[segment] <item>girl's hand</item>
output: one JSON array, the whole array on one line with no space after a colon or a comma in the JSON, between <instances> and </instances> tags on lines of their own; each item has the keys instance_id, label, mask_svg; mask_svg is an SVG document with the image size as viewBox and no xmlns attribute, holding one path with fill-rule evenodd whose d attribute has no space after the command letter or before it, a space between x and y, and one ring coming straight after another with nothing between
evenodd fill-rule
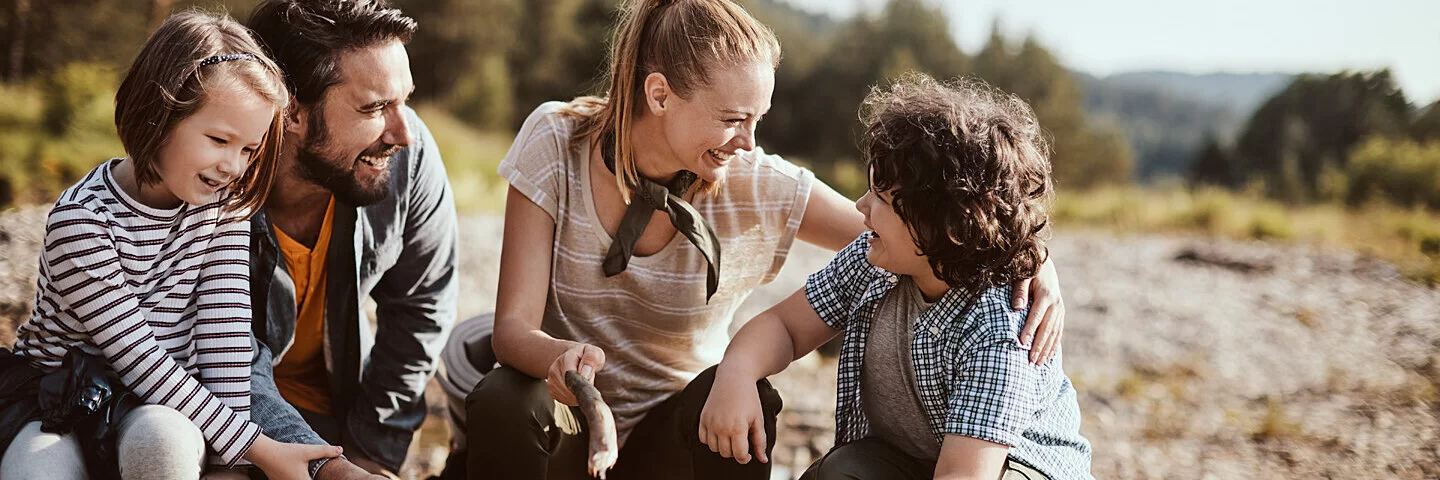
<instances>
[{"instance_id":1,"label":"girl's hand","mask_svg":"<svg viewBox=\"0 0 1440 480\"><path fill-rule=\"evenodd\" d=\"M308 465L311 460L338 457L342 452L342 448L337 446L281 443L262 434L256 440L244 457L265 473L268 478L275 480L310 480Z\"/></svg>"},{"instance_id":2,"label":"girl's hand","mask_svg":"<svg viewBox=\"0 0 1440 480\"><path fill-rule=\"evenodd\" d=\"M1022 280L1015 285L1011 306L1016 309L1023 309L1029 299L1029 309L1027 319L1021 333L1020 342L1031 347L1029 360L1036 365L1044 364L1058 352L1064 325L1065 310L1060 290L1060 282L1052 260L1047 258L1034 278Z\"/></svg>"},{"instance_id":3,"label":"girl's hand","mask_svg":"<svg viewBox=\"0 0 1440 480\"><path fill-rule=\"evenodd\" d=\"M552 363L547 373L547 384L552 397L557 401L569 406L578 406L578 402L573 393L565 383L564 374L568 371L577 371L585 380L593 385L595 374L605 365L605 355L602 349L593 345L583 344L576 344L568 349Z\"/></svg>"},{"instance_id":4,"label":"girl's hand","mask_svg":"<svg viewBox=\"0 0 1440 480\"><path fill-rule=\"evenodd\" d=\"M762 407L755 381L738 380L725 378L718 373L701 412L698 432L699 440L709 446L711 450L726 458L733 458L741 464L748 464L753 454L762 463L769 463L765 451L767 443Z\"/></svg>"}]
</instances>

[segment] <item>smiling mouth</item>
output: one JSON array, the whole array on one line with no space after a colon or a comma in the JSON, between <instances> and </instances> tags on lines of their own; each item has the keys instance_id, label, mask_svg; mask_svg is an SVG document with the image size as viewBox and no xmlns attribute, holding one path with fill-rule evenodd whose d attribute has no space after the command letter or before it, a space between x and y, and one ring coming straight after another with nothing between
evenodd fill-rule
<instances>
[{"instance_id":1,"label":"smiling mouth","mask_svg":"<svg viewBox=\"0 0 1440 480\"><path fill-rule=\"evenodd\" d=\"M387 167L391 157L387 155L378 157L363 156L359 157L359 161L363 164L372 168L384 170Z\"/></svg>"},{"instance_id":2,"label":"smiling mouth","mask_svg":"<svg viewBox=\"0 0 1440 480\"><path fill-rule=\"evenodd\" d=\"M728 153L715 149L707 150L707 154L713 158L717 162L723 165L735 157L736 153Z\"/></svg>"},{"instance_id":3,"label":"smiling mouth","mask_svg":"<svg viewBox=\"0 0 1440 480\"><path fill-rule=\"evenodd\" d=\"M230 181L222 181L213 179L204 175L197 175L200 180L206 185L212 189L217 190L221 188L230 183Z\"/></svg>"}]
</instances>

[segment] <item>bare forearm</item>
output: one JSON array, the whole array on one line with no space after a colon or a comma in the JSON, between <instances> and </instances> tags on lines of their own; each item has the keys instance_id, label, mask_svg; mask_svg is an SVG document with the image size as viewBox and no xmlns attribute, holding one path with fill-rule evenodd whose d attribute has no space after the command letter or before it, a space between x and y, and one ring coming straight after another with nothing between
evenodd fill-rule
<instances>
[{"instance_id":1,"label":"bare forearm","mask_svg":"<svg viewBox=\"0 0 1440 480\"><path fill-rule=\"evenodd\" d=\"M763 314L749 321L733 338L717 371L717 376L741 379L753 382L784 370L794 358L809 352L796 352L790 335L778 316L771 314Z\"/></svg>"},{"instance_id":2,"label":"bare forearm","mask_svg":"<svg viewBox=\"0 0 1440 480\"><path fill-rule=\"evenodd\" d=\"M557 339L537 328L502 328L501 324L503 320L497 318L497 324L492 342L497 359L501 364L515 368L528 375L537 378L546 378L549 368L561 354L578 343L572 341Z\"/></svg>"}]
</instances>

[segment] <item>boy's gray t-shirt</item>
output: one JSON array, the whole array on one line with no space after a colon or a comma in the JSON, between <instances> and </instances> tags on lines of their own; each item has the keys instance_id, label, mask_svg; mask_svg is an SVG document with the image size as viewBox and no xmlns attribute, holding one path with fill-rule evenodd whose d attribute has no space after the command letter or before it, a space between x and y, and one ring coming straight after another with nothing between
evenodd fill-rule
<instances>
[{"instance_id":1,"label":"boy's gray t-shirt","mask_svg":"<svg viewBox=\"0 0 1440 480\"><path fill-rule=\"evenodd\" d=\"M933 461L938 459L940 448L919 399L912 360L913 331L921 313L932 304L925 301L914 281L908 277L901 277L900 282L882 301L871 329L864 356L861 378L861 404L870 423L870 436L879 438L919 459Z\"/></svg>"}]
</instances>

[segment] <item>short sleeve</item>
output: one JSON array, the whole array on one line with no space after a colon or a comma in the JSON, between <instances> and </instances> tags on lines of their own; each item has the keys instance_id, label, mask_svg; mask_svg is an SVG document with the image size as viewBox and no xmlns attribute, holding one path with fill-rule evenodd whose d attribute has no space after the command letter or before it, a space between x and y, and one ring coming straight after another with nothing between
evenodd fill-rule
<instances>
[{"instance_id":1,"label":"short sleeve","mask_svg":"<svg viewBox=\"0 0 1440 480\"><path fill-rule=\"evenodd\" d=\"M805 292L807 300L824 322L833 329L844 329L853 319L854 314L869 284L877 278L888 273L870 263L867 257L870 233L866 232L838 253L825 267L809 276L805 284Z\"/></svg>"},{"instance_id":2,"label":"short sleeve","mask_svg":"<svg viewBox=\"0 0 1440 480\"><path fill-rule=\"evenodd\" d=\"M548 213L553 219L558 218L560 197L563 193L567 171L566 154L568 150L569 134L562 127L561 109L566 108L564 102L548 102L536 108L525 121L510 148L498 168L498 174L517 190Z\"/></svg>"},{"instance_id":3,"label":"short sleeve","mask_svg":"<svg viewBox=\"0 0 1440 480\"><path fill-rule=\"evenodd\" d=\"M956 365L950 381L951 396L948 400L947 411L943 433L970 437L1011 446L1019 445L1026 430L1041 406L1040 390L1044 380L1043 369L1052 367L1031 365L1028 360L1029 351L1023 348L1013 339L998 330L983 341L972 343L956 354ZM996 308L982 308L993 302L981 302L971 315L1013 315L1000 305Z\"/></svg>"},{"instance_id":4,"label":"short sleeve","mask_svg":"<svg viewBox=\"0 0 1440 480\"><path fill-rule=\"evenodd\" d=\"M758 146L756 150L757 159L764 174L759 176L763 181L769 183L765 189L774 193L773 198L778 198L782 204L774 211L783 212L783 217L777 220L782 223L781 233L773 253L771 264L763 279L762 284L771 282L780 272L792 247L807 208L809 197L815 181L814 174L809 170L793 164L776 155L767 155Z\"/></svg>"}]
</instances>

